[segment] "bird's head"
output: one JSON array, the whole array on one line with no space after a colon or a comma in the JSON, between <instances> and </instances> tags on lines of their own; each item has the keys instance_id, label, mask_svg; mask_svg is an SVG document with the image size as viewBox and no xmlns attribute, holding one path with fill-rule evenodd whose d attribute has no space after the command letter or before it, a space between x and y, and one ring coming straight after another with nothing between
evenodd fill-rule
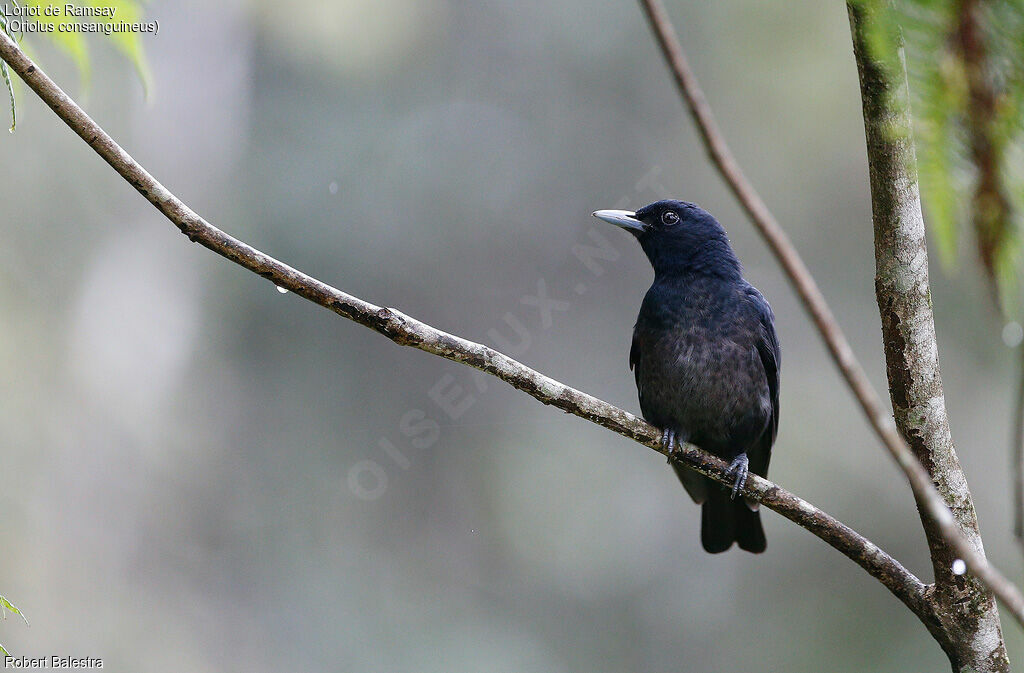
<instances>
[{"instance_id":1,"label":"bird's head","mask_svg":"<svg viewBox=\"0 0 1024 673\"><path fill-rule=\"evenodd\" d=\"M625 229L636 237L654 269L656 276L678 274L702 274L732 278L741 276L741 266L730 245L725 230L712 215L693 203L674 200L663 200L645 206L634 212L619 210L600 210L593 213L595 217Z\"/></svg>"}]
</instances>

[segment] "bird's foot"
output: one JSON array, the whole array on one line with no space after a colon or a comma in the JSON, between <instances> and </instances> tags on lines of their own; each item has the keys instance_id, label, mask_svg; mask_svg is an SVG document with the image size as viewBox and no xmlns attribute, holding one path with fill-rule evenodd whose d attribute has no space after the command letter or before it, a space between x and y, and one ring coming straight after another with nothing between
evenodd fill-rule
<instances>
[{"instance_id":1,"label":"bird's foot","mask_svg":"<svg viewBox=\"0 0 1024 673\"><path fill-rule=\"evenodd\" d=\"M749 461L746 453L742 453L734 459L727 470L727 476L735 476L731 494L731 499L735 499L737 495L743 488L746 482L748 475L748 469Z\"/></svg>"},{"instance_id":2,"label":"bird's foot","mask_svg":"<svg viewBox=\"0 0 1024 673\"><path fill-rule=\"evenodd\" d=\"M676 432L673 430L665 428L662 433L661 443L663 449L666 454L668 463L671 464L678 450L678 445L676 439Z\"/></svg>"}]
</instances>

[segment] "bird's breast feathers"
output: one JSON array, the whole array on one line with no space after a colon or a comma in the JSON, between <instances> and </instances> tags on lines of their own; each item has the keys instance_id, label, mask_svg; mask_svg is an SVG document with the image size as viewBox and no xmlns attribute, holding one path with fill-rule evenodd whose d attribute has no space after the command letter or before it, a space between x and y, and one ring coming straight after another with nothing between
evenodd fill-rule
<instances>
[{"instance_id":1,"label":"bird's breast feathers","mask_svg":"<svg viewBox=\"0 0 1024 673\"><path fill-rule=\"evenodd\" d=\"M697 305L686 303L675 306L671 320L649 320L642 313L635 328L631 359L645 414L693 432L729 433L729 423L747 423L756 418L768 418L771 413L770 391L765 369L757 348L761 324L740 305L732 304L725 310L715 306L704 307L703 302Z\"/></svg>"}]
</instances>

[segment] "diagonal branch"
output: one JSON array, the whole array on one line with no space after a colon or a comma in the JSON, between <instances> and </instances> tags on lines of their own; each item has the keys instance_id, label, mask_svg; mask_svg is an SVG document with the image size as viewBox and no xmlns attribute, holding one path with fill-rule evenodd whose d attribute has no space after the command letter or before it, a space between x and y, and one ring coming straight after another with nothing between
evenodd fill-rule
<instances>
[{"instance_id":1,"label":"diagonal branch","mask_svg":"<svg viewBox=\"0 0 1024 673\"><path fill-rule=\"evenodd\" d=\"M823 338L833 358L871 425L907 478L917 500L971 571L1003 601L1020 624L1024 627L1024 594L963 537L952 513L936 489L928 473L910 450L871 384L811 274L788 237L738 165L716 124L710 108L683 51L671 22L660 0L640 0L666 60L713 163L775 255Z\"/></svg>"},{"instance_id":2,"label":"diagonal branch","mask_svg":"<svg viewBox=\"0 0 1024 673\"><path fill-rule=\"evenodd\" d=\"M287 265L212 226L157 181L120 146L18 48L15 42L0 30L0 56L44 102L108 164L192 240L235 263L308 300L386 336L399 345L409 346L473 367L497 377L542 402L592 422L661 452L660 432L645 421L606 402L558 382L493 349L434 328L392 308L380 307L338 290ZM879 547L824 511L766 480L751 474L743 493L821 538L877 579L931 628L938 626L923 583ZM680 459L697 471L722 483L731 483L726 463L691 445L681 447Z\"/></svg>"}]
</instances>

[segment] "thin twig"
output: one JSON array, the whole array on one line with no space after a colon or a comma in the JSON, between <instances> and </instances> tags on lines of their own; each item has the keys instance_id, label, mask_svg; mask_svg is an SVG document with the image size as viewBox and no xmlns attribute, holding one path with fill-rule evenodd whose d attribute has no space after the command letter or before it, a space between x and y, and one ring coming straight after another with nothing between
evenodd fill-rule
<instances>
[{"instance_id":1,"label":"thin twig","mask_svg":"<svg viewBox=\"0 0 1024 673\"><path fill-rule=\"evenodd\" d=\"M744 174L729 149L683 51L673 26L660 0L640 0L666 60L713 163L778 260L822 336L833 358L871 425L907 478L917 499L939 526L944 536L956 549L970 571L982 580L1010 610L1018 622L1024 627L1024 594L965 540L951 512L933 484L930 476L901 437L892 418L871 384L810 272L786 234Z\"/></svg>"},{"instance_id":2,"label":"thin twig","mask_svg":"<svg viewBox=\"0 0 1024 673\"><path fill-rule=\"evenodd\" d=\"M386 336L399 345L409 346L473 367L497 377L542 402L592 422L661 452L660 432L645 421L606 402L562 384L493 349L434 328L391 308L379 307L330 286L287 265L212 226L157 181L123 149L17 47L13 40L0 32L0 56L49 107L105 161L193 241L285 289ZM751 474L743 493L805 528L861 566L923 620L934 623L926 597L926 585L880 548L819 508L764 479ZM679 459L701 473L723 483L731 483L726 463L695 447L684 444Z\"/></svg>"}]
</instances>

